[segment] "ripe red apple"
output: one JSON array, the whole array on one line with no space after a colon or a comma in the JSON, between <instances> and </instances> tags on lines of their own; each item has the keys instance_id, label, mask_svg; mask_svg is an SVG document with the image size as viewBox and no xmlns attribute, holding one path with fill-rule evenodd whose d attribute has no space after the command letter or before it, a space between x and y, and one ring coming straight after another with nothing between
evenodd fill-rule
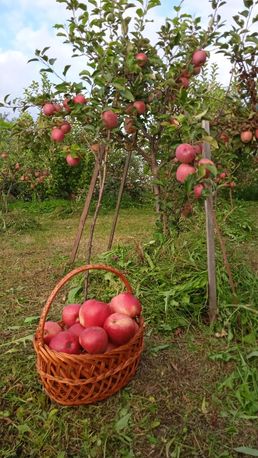
<instances>
[{"instance_id":1,"label":"ripe red apple","mask_svg":"<svg viewBox=\"0 0 258 458\"><path fill-rule=\"evenodd\" d=\"M222 180L223 180L227 177L227 173L225 172L223 172L219 174L219 178Z\"/></svg>"},{"instance_id":2,"label":"ripe red apple","mask_svg":"<svg viewBox=\"0 0 258 458\"><path fill-rule=\"evenodd\" d=\"M66 157L66 161L69 166L73 167L78 166L81 160L81 158L79 157L74 157L70 154L69 153Z\"/></svg>"},{"instance_id":3,"label":"ripe red apple","mask_svg":"<svg viewBox=\"0 0 258 458\"><path fill-rule=\"evenodd\" d=\"M107 349L108 343L108 337L107 332L101 327L97 326L93 326L86 329L80 334L79 339L80 344L88 353L93 354L100 354L104 353Z\"/></svg>"},{"instance_id":4,"label":"ripe red apple","mask_svg":"<svg viewBox=\"0 0 258 458\"><path fill-rule=\"evenodd\" d=\"M138 100L140 101L135 101L133 104L133 106L137 111L139 114L144 114L146 110L146 106L144 101Z\"/></svg>"},{"instance_id":5,"label":"ripe red apple","mask_svg":"<svg viewBox=\"0 0 258 458\"><path fill-rule=\"evenodd\" d=\"M196 75L200 74L201 68L200 66L194 66L193 70L193 74Z\"/></svg>"},{"instance_id":6,"label":"ripe red apple","mask_svg":"<svg viewBox=\"0 0 258 458\"><path fill-rule=\"evenodd\" d=\"M107 346L105 354L106 353L107 353L111 351L116 348L117 348L117 346L111 342L108 342L108 346Z\"/></svg>"},{"instance_id":7,"label":"ripe red apple","mask_svg":"<svg viewBox=\"0 0 258 458\"><path fill-rule=\"evenodd\" d=\"M94 153L99 153L100 149L100 147L99 143L94 143L96 144L92 144L90 147L91 151Z\"/></svg>"},{"instance_id":8,"label":"ripe red apple","mask_svg":"<svg viewBox=\"0 0 258 458\"><path fill-rule=\"evenodd\" d=\"M142 308L140 303L138 299L132 294L128 292L123 292L112 298L110 304L110 308L112 313L121 313L129 316L133 318L141 314Z\"/></svg>"},{"instance_id":9,"label":"ripe red apple","mask_svg":"<svg viewBox=\"0 0 258 458\"><path fill-rule=\"evenodd\" d=\"M49 116L53 115L55 111L55 107L54 104L50 103L46 103L45 105L44 103L42 110L44 114L44 115Z\"/></svg>"},{"instance_id":10,"label":"ripe red apple","mask_svg":"<svg viewBox=\"0 0 258 458\"><path fill-rule=\"evenodd\" d=\"M138 129L134 126L134 122L132 118L126 117L124 121L124 128L127 134L132 134L136 132L137 130Z\"/></svg>"},{"instance_id":11,"label":"ripe red apple","mask_svg":"<svg viewBox=\"0 0 258 458\"><path fill-rule=\"evenodd\" d=\"M47 344L49 344L50 340L56 335L60 332L62 331L62 329L60 325L56 322L52 321L46 321L44 327L44 342Z\"/></svg>"},{"instance_id":12,"label":"ripe red apple","mask_svg":"<svg viewBox=\"0 0 258 458\"><path fill-rule=\"evenodd\" d=\"M202 66L206 61L207 57L207 53L203 50L197 50L193 53L192 58L192 64L197 67Z\"/></svg>"},{"instance_id":13,"label":"ripe red apple","mask_svg":"<svg viewBox=\"0 0 258 458\"><path fill-rule=\"evenodd\" d=\"M70 102L70 99L66 98L65 98L63 102L63 106L68 113L69 111L70 113L71 109L68 103Z\"/></svg>"},{"instance_id":14,"label":"ripe red apple","mask_svg":"<svg viewBox=\"0 0 258 458\"><path fill-rule=\"evenodd\" d=\"M56 142L62 142L64 138L64 134L65 135L63 131L59 128L56 127L52 129L51 135L51 139Z\"/></svg>"},{"instance_id":15,"label":"ripe red apple","mask_svg":"<svg viewBox=\"0 0 258 458\"><path fill-rule=\"evenodd\" d=\"M144 65L146 64L148 60L148 56L144 53L140 52L142 53L135 54L137 55L135 57L137 62L140 67L146 66Z\"/></svg>"},{"instance_id":16,"label":"ripe red apple","mask_svg":"<svg viewBox=\"0 0 258 458\"><path fill-rule=\"evenodd\" d=\"M244 131L242 131L240 137L241 137L241 141L244 143L248 143L252 140L253 136L253 135L252 131L248 130Z\"/></svg>"},{"instance_id":17,"label":"ripe red apple","mask_svg":"<svg viewBox=\"0 0 258 458\"><path fill-rule=\"evenodd\" d=\"M196 199L199 199L201 197L204 187L202 184L196 184L198 185L194 186L194 195Z\"/></svg>"},{"instance_id":18,"label":"ripe red apple","mask_svg":"<svg viewBox=\"0 0 258 458\"><path fill-rule=\"evenodd\" d=\"M202 144L195 144L194 146L193 144L193 148L195 152L196 156L202 153L203 149L203 148Z\"/></svg>"},{"instance_id":19,"label":"ripe red apple","mask_svg":"<svg viewBox=\"0 0 258 458\"><path fill-rule=\"evenodd\" d=\"M126 343L134 336L135 332L135 325L133 319L127 315L120 313L112 313L106 320L103 326L107 333L111 342L117 345L122 345Z\"/></svg>"},{"instance_id":20,"label":"ripe red apple","mask_svg":"<svg viewBox=\"0 0 258 458\"><path fill-rule=\"evenodd\" d=\"M62 331L57 334L50 340L49 345L50 349L60 352L71 354L78 354L81 352L81 348L79 343L78 338L68 331Z\"/></svg>"},{"instance_id":21,"label":"ripe red apple","mask_svg":"<svg viewBox=\"0 0 258 458\"><path fill-rule=\"evenodd\" d=\"M187 88L189 87L190 82L188 78L182 76L178 78L180 79L179 80L182 87Z\"/></svg>"},{"instance_id":22,"label":"ripe red apple","mask_svg":"<svg viewBox=\"0 0 258 458\"><path fill-rule=\"evenodd\" d=\"M230 182L229 185L230 188L232 188L236 187L236 183L234 182Z\"/></svg>"},{"instance_id":23,"label":"ripe red apple","mask_svg":"<svg viewBox=\"0 0 258 458\"><path fill-rule=\"evenodd\" d=\"M81 94L77 94L77 95L73 97L73 102L77 104L84 104L88 101L87 100L84 96L84 95Z\"/></svg>"},{"instance_id":24,"label":"ripe red apple","mask_svg":"<svg viewBox=\"0 0 258 458\"><path fill-rule=\"evenodd\" d=\"M196 169L192 166L182 163L184 164L180 164L176 172L176 178L180 183L184 183L189 175L194 174L196 171Z\"/></svg>"},{"instance_id":25,"label":"ripe red apple","mask_svg":"<svg viewBox=\"0 0 258 458\"><path fill-rule=\"evenodd\" d=\"M53 104L54 108L55 113L56 112L60 112L62 110L62 106L59 104L55 103Z\"/></svg>"},{"instance_id":26,"label":"ripe red apple","mask_svg":"<svg viewBox=\"0 0 258 458\"><path fill-rule=\"evenodd\" d=\"M81 305L82 304L69 304L63 308L62 315L62 319L66 326L70 327L71 326L77 322L79 321L79 313Z\"/></svg>"},{"instance_id":27,"label":"ripe red apple","mask_svg":"<svg viewBox=\"0 0 258 458\"><path fill-rule=\"evenodd\" d=\"M102 326L107 318L111 313L110 307L107 303L95 300L96 299L89 299L84 302L81 307L79 314L79 320L81 325L85 327L96 326Z\"/></svg>"},{"instance_id":28,"label":"ripe red apple","mask_svg":"<svg viewBox=\"0 0 258 458\"><path fill-rule=\"evenodd\" d=\"M118 126L118 117L116 113L111 110L108 110L102 113L102 120L104 124L107 129L112 129Z\"/></svg>"},{"instance_id":29,"label":"ripe red apple","mask_svg":"<svg viewBox=\"0 0 258 458\"><path fill-rule=\"evenodd\" d=\"M194 158L195 160L196 153L194 148L192 145L185 143L183 143L176 148L176 158L181 162L187 164L193 162Z\"/></svg>"},{"instance_id":30,"label":"ripe red apple","mask_svg":"<svg viewBox=\"0 0 258 458\"><path fill-rule=\"evenodd\" d=\"M60 127L60 128L64 134L66 134L70 132L71 131L71 127L70 123L69 123L65 121Z\"/></svg>"},{"instance_id":31,"label":"ripe red apple","mask_svg":"<svg viewBox=\"0 0 258 458\"><path fill-rule=\"evenodd\" d=\"M207 178L210 174L210 170L205 167L205 165L210 165L215 166L214 162L211 160L207 158L203 158L199 160L198 165L200 166L204 166L205 170L205 177Z\"/></svg>"},{"instance_id":32,"label":"ripe red apple","mask_svg":"<svg viewBox=\"0 0 258 458\"><path fill-rule=\"evenodd\" d=\"M219 136L219 140L226 144L227 143L229 142L229 138L228 134L227 134L224 132L222 132Z\"/></svg>"},{"instance_id":33,"label":"ripe red apple","mask_svg":"<svg viewBox=\"0 0 258 458\"><path fill-rule=\"evenodd\" d=\"M189 70L185 69L182 71L180 76L183 77L187 78L188 80L191 76L191 72L190 74Z\"/></svg>"},{"instance_id":34,"label":"ripe red apple","mask_svg":"<svg viewBox=\"0 0 258 458\"><path fill-rule=\"evenodd\" d=\"M69 332L71 333L79 339L80 334L86 329L78 322L77 322L70 327L69 328Z\"/></svg>"}]
</instances>

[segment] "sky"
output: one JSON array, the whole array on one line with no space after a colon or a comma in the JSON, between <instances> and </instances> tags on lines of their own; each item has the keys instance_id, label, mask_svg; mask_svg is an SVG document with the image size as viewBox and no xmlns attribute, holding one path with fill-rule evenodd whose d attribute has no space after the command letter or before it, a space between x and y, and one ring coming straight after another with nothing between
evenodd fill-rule
<instances>
[{"instance_id":1,"label":"sky","mask_svg":"<svg viewBox=\"0 0 258 458\"><path fill-rule=\"evenodd\" d=\"M78 73L84 68L85 64L82 59L71 59L71 49L66 45L62 45L62 37L56 37L56 30L52 27L56 23L65 23L69 15L63 4L58 3L54 0L0 0L0 15L1 19L0 36L0 102L6 94L11 94L12 98L21 96L24 90L33 80L40 81L39 70L40 66L36 63L26 63L29 59L33 58L35 49L42 49L46 46L50 46L49 55L57 57L57 68L61 71L66 64L72 63L72 71L68 73L70 78L78 82ZM154 22L149 25L147 32L149 38L154 39L155 33L167 17L173 15L173 6L178 5L180 1L170 0L161 0L161 5L152 10L151 14ZM208 23L208 15L212 12L209 0L185 0L183 10L197 16L201 16L204 24ZM242 0L227 0L227 4L223 6L223 18L231 23L233 15L243 8ZM230 64L220 55L212 55L210 62L217 62L220 67L220 80L226 85L229 80Z\"/></svg>"}]
</instances>

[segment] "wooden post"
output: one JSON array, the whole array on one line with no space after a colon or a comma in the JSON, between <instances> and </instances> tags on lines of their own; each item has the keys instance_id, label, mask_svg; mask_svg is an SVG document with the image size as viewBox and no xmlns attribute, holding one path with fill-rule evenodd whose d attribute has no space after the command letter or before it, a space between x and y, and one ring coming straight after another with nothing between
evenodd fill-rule
<instances>
[{"instance_id":1,"label":"wooden post","mask_svg":"<svg viewBox=\"0 0 258 458\"><path fill-rule=\"evenodd\" d=\"M130 163L132 155L132 151L128 151L124 167L122 179L120 185L114 216L108 244L107 249L108 250L110 250L112 246L117 222L121 203L121 201L124 189L127 176Z\"/></svg>"},{"instance_id":2,"label":"wooden post","mask_svg":"<svg viewBox=\"0 0 258 458\"><path fill-rule=\"evenodd\" d=\"M209 308L208 310L210 323L214 322L216 320L218 313L217 305L216 284L216 274L215 251L214 224L213 215L213 198L211 194L205 201L206 225L207 254L208 278L208 286ZM204 141L203 148L203 157L206 158L211 159L210 144ZM202 120L202 126L209 136L210 133L209 122L204 120Z\"/></svg>"},{"instance_id":3,"label":"wooden post","mask_svg":"<svg viewBox=\"0 0 258 458\"><path fill-rule=\"evenodd\" d=\"M103 156L104 152L101 150L99 154L96 157L95 164L90 184L86 198L83 210L81 216L77 233L74 243L72 251L69 262L73 264L75 260L82 234L85 224L88 215L91 202L95 188L96 182L98 177Z\"/></svg>"}]
</instances>

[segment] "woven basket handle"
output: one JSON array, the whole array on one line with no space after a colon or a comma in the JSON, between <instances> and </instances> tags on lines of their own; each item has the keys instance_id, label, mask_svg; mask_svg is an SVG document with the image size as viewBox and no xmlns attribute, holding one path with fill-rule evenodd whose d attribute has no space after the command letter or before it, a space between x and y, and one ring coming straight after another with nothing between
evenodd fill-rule
<instances>
[{"instance_id":1,"label":"woven basket handle","mask_svg":"<svg viewBox=\"0 0 258 458\"><path fill-rule=\"evenodd\" d=\"M63 277L55 287L48 298L46 303L42 311L39 322L36 332L35 336L36 340L38 340L41 345L44 345L44 340L43 338L45 321L51 305L61 288L72 278L76 275L80 273L85 272L89 270L104 270L113 273L119 277L124 284L128 292L132 293L132 288L130 284L124 275L118 270L110 266L98 264L94 265L87 265L79 267L73 270Z\"/></svg>"}]
</instances>

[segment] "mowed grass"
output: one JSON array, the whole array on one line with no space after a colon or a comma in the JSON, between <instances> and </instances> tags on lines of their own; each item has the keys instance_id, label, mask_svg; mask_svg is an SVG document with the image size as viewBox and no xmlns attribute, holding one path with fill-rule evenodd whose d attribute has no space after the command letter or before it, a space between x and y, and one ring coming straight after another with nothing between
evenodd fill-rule
<instances>
[{"instance_id":1,"label":"mowed grass","mask_svg":"<svg viewBox=\"0 0 258 458\"><path fill-rule=\"evenodd\" d=\"M256 381L255 371L246 358L239 364L239 355L245 352L242 342L216 335L215 331L200 323L184 328L171 329L163 326L164 332L158 332L154 325L147 324L145 335L145 348L136 376L127 387L107 400L94 405L75 407L63 407L51 402L42 390L35 368L35 357L31 342L42 307L51 290L67 270L68 261L79 220L79 212L70 216L54 211L33 214L40 227L29 230L13 230L1 235L0 246L1 296L1 369L0 386L2 395L0 404L1 416L0 457L91 458L150 457L173 458L183 457L228 458L249 455L238 453L235 449L242 446L258 448L258 417L254 406L258 399L248 388L251 376ZM114 245L129 245L138 253L142 246L152 238L155 227L155 217L151 209L131 209L121 211ZM95 237L93 254L95 258L106 250L112 219L112 212L101 215ZM255 267L255 238L251 236L244 244L235 243L235 249L242 250L250 265ZM239 404L232 391L223 390L223 383L234 386L234 375L239 367L242 379L237 379ZM77 265L83 264L85 257L90 218L78 254ZM245 210L247 215L253 215L255 210L251 207ZM252 341L248 348L249 353L256 350ZM31 213L26 209L24 215L29 220ZM150 297L153 285L151 281L148 287Z\"/></svg>"}]
</instances>

